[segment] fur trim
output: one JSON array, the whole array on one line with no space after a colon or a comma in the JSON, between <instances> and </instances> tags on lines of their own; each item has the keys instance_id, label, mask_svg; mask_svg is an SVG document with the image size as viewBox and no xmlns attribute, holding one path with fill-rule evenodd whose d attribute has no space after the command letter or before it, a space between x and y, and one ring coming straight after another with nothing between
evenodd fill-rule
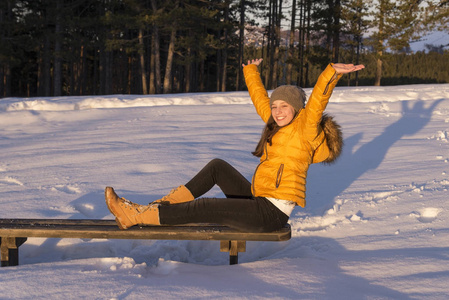
<instances>
[{"instance_id":1,"label":"fur trim","mask_svg":"<svg viewBox=\"0 0 449 300\"><path fill-rule=\"evenodd\" d=\"M324 132L327 143L329 150L329 157L322 162L329 164L334 163L341 154L344 142L343 141L343 136L340 125L333 119L333 117L325 113L324 113L321 120L320 125Z\"/></svg>"}]
</instances>

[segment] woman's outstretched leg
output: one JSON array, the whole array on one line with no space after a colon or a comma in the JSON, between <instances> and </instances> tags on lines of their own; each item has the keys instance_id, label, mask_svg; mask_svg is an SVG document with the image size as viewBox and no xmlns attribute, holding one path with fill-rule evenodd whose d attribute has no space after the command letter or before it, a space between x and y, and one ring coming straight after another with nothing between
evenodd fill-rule
<instances>
[{"instance_id":1,"label":"woman's outstretched leg","mask_svg":"<svg viewBox=\"0 0 449 300\"><path fill-rule=\"evenodd\" d=\"M288 220L288 216L281 211L268 200L263 197L255 197L253 198L200 198L190 202L173 205L163 205L159 206L159 216L161 225L178 225L192 223L210 223L228 226L244 232L269 232L278 230L285 226Z\"/></svg>"},{"instance_id":2,"label":"woman's outstretched leg","mask_svg":"<svg viewBox=\"0 0 449 300\"><path fill-rule=\"evenodd\" d=\"M116 195L112 188L107 188L106 197L106 201L110 210L117 218L119 224L120 228L124 229L143 221L139 218L146 216L148 208L151 207L156 211L160 207L173 207L178 205L191 203L194 199L203 195L207 192L215 185L219 186L227 198L223 199L214 199L205 203L205 199L200 199L190 206L186 206L187 211L180 207L182 212L178 217L175 212L175 221L165 224L181 224L195 222L211 222L223 220L222 224L237 227L254 226L252 225L243 225L248 222L254 223L254 210L257 206L243 204L255 203L251 193L251 183L240 173L236 169L226 162L220 159L215 159L210 162L195 176L185 185L172 190L168 195L146 206L133 203ZM218 215L222 215L222 218L208 218L208 208L213 208L211 216ZM245 217L240 217L234 222L231 217L236 214ZM188 214L188 211L193 211L195 212L191 218ZM125 213L126 218L117 217ZM222 204L218 205L212 205L217 201ZM244 206L246 213L241 212ZM158 204L172 204L161 206ZM247 218L246 214L253 218ZM127 221L119 222L122 219ZM238 201L228 201L234 199ZM249 210L248 207L254 207ZM128 222L128 219L133 220Z\"/></svg>"}]
</instances>

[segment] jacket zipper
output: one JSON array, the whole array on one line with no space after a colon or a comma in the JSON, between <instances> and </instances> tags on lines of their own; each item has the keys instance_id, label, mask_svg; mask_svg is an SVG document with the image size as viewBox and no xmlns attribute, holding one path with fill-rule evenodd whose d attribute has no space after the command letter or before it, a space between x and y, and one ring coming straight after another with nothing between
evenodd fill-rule
<instances>
[{"instance_id":1,"label":"jacket zipper","mask_svg":"<svg viewBox=\"0 0 449 300\"><path fill-rule=\"evenodd\" d=\"M328 91L329 87L330 84L337 79L338 75L336 71L335 72L331 79L327 84L324 90L323 95L326 95Z\"/></svg>"},{"instance_id":2,"label":"jacket zipper","mask_svg":"<svg viewBox=\"0 0 449 300\"><path fill-rule=\"evenodd\" d=\"M281 164L278 170L276 181L276 187L277 189L280 185L283 173L284 165L285 164Z\"/></svg>"}]
</instances>

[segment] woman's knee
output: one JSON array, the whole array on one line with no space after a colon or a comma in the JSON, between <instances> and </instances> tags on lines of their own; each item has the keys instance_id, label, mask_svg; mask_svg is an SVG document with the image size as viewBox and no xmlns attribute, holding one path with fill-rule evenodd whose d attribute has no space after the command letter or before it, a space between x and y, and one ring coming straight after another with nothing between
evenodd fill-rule
<instances>
[{"instance_id":1,"label":"woman's knee","mask_svg":"<svg viewBox=\"0 0 449 300\"><path fill-rule=\"evenodd\" d=\"M212 168L222 169L226 168L230 166L230 164L224 160L219 158L213 158L207 165L207 167Z\"/></svg>"},{"instance_id":2,"label":"woman's knee","mask_svg":"<svg viewBox=\"0 0 449 300\"><path fill-rule=\"evenodd\" d=\"M228 165L228 163L222 159L218 158L216 158L212 159L209 163L209 164L216 165Z\"/></svg>"}]
</instances>

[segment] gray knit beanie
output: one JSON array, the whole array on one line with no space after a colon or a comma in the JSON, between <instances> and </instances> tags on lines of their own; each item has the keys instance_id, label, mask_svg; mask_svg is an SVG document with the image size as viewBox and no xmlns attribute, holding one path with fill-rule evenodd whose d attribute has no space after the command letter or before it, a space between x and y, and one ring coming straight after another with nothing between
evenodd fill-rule
<instances>
[{"instance_id":1,"label":"gray knit beanie","mask_svg":"<svg viewBox=\"0 0 449 300\"><path fill-rule=\"evenodd\" d=\"M282 85L275 89L272 93L270 99L270 108L274 101L278 100L282 100L290 104L294 108L296 112L300 111L305 106L306 96L304 91L300 87L292 85Z\"/></svg>"}]
</instances>

